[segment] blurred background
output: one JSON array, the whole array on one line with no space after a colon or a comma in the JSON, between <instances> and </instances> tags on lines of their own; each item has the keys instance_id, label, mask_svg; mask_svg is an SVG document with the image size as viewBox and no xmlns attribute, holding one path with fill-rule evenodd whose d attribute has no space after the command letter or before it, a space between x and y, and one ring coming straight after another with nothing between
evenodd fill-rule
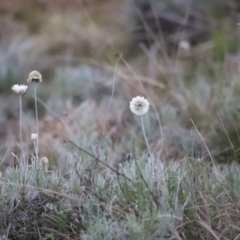
<instances>
[{"instance_id":1,"label":"blurred background","mask_svg":"<svg viewBox=\"0 0 240 240\"><path fill-rule=\"evenodd\" d=\"M13 84L25 84L30 71L37 70L43 74L43 83L38 85L38 104L40 127L40 156L48 156L55 166L59 164L59 156L63 156L65 147L62 137L68 137L77 141L85 139L85 146L98 154L100 147L106 150L113 164L124 159L127 154L132 151L134 138L135 147L141 151L145 149L139 120L129 111L129 100L137 95L146 96L151 102L150 113L143 117L151 150L166 160L180 159L185 155L207 158L204 141L215 160L226 162L239 159L240 139L240 105L239 28L240 4L238 0L83 0L1 0L0 5L0 158L4 160L0 168L10 165L13 160L11 152L18 152L19 132L18 126L19 114L18 98L11 89ZM23 99L23 126L25 150L30 154L34 153L30 135L35 131L33 87L30 85ZM112 92L113 82L115 82L114 94L109 108Z\"/></svg>"}]
</instances>

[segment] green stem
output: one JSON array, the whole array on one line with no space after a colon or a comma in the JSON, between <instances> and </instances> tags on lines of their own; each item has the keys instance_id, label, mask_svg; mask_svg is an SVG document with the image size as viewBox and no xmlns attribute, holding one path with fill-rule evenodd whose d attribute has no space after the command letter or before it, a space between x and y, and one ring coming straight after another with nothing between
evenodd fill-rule
<instances>
[{"instance_id":1,"label":"green stem","mask_svg":"<svg viewBox=\"0 0 240 240\"><path fill-rule=\"evenodd\" d=\"M38 120L38 116L37 101L37 88L35 83L34 89L34 93L35 105L36 121L37 133L36 146L35 150L36 156L36 161L38 158L38 144L39 132L38 128L39 130Z\"/></svg>"},{"instance_id":2,"label":"green stem","mask_svg":"<svg viewBox=\"0 0 240 240\"><path fill-rule=\"evenodd\" d=\"M19 103L20 111L19 126L20 140L20 146L21 154L22 156L19 158L23 157L23 147L22 132L22 98L20 94L19 96Z\"/></svg>"},{"instance_id":3,"label":"green stem","mask_svg":"<svg viewBox=\"0 0 240 240\"><path fill-rule=\"evenodd\" d=\"M142 129L145 141L148 151L150 154L150 150L148 142L146 135L146 134L145 130L142 116L140 116Z\"/></svg>"}]
</instances>

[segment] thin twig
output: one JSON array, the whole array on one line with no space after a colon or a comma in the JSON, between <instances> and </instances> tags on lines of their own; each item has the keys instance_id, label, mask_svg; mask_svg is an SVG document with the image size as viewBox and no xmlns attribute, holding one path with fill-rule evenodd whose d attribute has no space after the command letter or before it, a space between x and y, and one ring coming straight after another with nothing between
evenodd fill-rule
<instances>
[{"instance_id":1,"label":"thin twig","mask_svg":"<svg viewBox=\"0 0 240 240\"><path fill-rule=\"evenodd\" d=\"M211 153L209 149L206 144L206 143L203 138L201 134L197 128L192 118L191 121L194 127L201 139L208 153L214 167L217 173L218 173L214 160L212 157Z\"/></svg>"},{"instance_id":2,"label":"thin twig","mask_svg":"<svg viewBox=\"0 0 240 240\"><path fill-rule=\"evenodd\" d=\"M199 215L197 213L197 218L200 220L197 220L197 223L211 234L214 238L214 239L219 240L220 240L220 238L217 234L211 227L210 225L209 225L201 219Z\"/></svg>"},{"instance_id":3,"label":"thin twig","mask_svg":"<svg viewBox=\"0 0 240 240\"><path fill-rule=\"evenodd\" d=\"M108 106L107 111L105 117L103 128L102 132L102 136L104 136L105 132L106 123L107 119L107 116L109 112L112 101L114 94L115 90L116 76L117 67L120 60L122 56L121 54L117 61L114 68L114 74L113 79L112 92L110 100Z\"/></svg>"},{"instance_id":4,"label":"thin twig","mask_svg":"<svg viewBox=\"0 0 240 240\"><path fill-rule=\"evenodd\" d=\"M153 200L155 203L158 209L159 209L160 204L159 203L158 201L152 192L146 181L143 176L139 166L137 162L135 154L134 143L135 139L134 138L133 145L133 158L135 162L137 168L139 172L140 176L142 179L146 187L148 188L151 195L153 199Z\"/></svg>"},{"instance_id":5,"label":"thin twig","mask_svg":"<svg viewBox=\"0 0 240 240\"><path fill-rule=\"evenodd\" d=\"M70 143L81 150L82 151L93 158L98 162L99 162L104 165L104 166L108 168L117 174L118 174L123 177L129 181L134 184L134 182L124 174L121 173L104 162L97 157L86 150L79 146L75 143L69 139L64 137L63 137L65 141Z\"/></svg>"}]
</instances>

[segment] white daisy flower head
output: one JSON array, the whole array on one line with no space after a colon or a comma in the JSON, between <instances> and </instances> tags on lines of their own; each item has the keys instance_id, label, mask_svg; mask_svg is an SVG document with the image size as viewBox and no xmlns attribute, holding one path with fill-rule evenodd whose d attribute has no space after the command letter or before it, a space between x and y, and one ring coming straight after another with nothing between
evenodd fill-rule
<instances>
[{"instance_id":1,"label":"white daisy flower head","mask_svg":"<svg viewBox=\"0 0 240 240\"><path fill-rule=\"evenodd\" d=\"M130 101L130 109L132 112L132 113L140 116L146 114L148 112L150 104L148 100L143 97L139 96L138 96L134 98Z\"/></svg>"},{"instance_id":2,"label":"white daisy flower head","mask_svg":"<svg viewBox=\"0 0 240 240\"><path fill-rule=\"evenodd\" d=\"M24 85L20 85L16 84L12 86L12 90L16 93L22 96L24 95L28 87L29 86Z\"/></svg>"},{"instance_id":3,"label":"white daisy flower head","mask_svg":"<svg viewBox=\"0 0 240 240\"><path fill-rule=\"evenodd\" d=\"M30 71L29 76L27 80L28 83L36 82L37 83L42 82L42 75L37 71L35 70L31 72Z\"/></svg>"},{"instance_id":4,"label":"white daisy flower head","mask_svg":"<svg viewBox=\"0 0 240 240\"><path fill-rule=\"evenodd\" d=\"M31 134L31 139L32 141L36 141L38 138L38 134L34 133Z\"/></svg>"}]
</instances>

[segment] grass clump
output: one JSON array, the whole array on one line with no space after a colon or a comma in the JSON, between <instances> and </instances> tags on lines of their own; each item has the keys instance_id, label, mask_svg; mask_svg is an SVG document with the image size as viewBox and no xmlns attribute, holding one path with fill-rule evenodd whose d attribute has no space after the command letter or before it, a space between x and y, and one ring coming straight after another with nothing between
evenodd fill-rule
<instances>
[{"instance_id":1,"label":"grass clump","mask_svg":"<svg viewBox=\"0 0 240 240\"><path fill-rule=\"evenodd\" d=\"M240 173L238 165L220 166L215 167L199 159L184 158L181 162L172 162L167 165L163 163L161 158L139 154L128 157L128 161L120 163L116 168L110 167L106 156L96 157L90 152L86 151L80 147L78 153L68 152L64 169L50 171L42 164L34 161L25 168L8 168L4 177L1 178L1 191L0 200L2 208L0 210L0 234L8 239L100 239L220 239L234 239L239 233L239 189Z\"/></svg>"}]
</instances>

